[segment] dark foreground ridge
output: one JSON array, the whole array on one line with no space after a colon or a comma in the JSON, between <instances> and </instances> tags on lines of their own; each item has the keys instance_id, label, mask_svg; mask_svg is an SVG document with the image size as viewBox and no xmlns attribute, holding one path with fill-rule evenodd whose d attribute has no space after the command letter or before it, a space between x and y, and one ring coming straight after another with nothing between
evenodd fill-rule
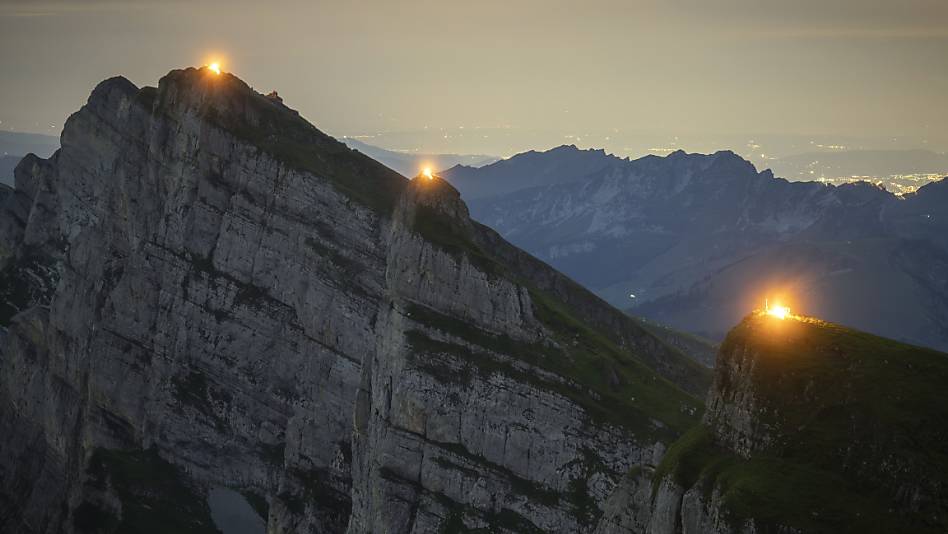
<instances>
[{"instance_id":1,"label":"dark foreground ridge","mask_svg":"<svg viewBox=\"0 0 948 534\"><path fill-rule=\"evenodd\" d=\"M728 524L734 529L754 525L758 532L868 532L945 532L948 528L948 407L943 390L948 381L948 355L901 343L809 318L781 320L765 315L751 315L729 333L719 355L704 422L672 446L658 470L653 484L658 506L679 511L675 514L683 524Z\"/></svg>"},{"instance_id":2,"label":"dark foreground ridge","mask_svg":"<svg viewBox=\"0 0 948 534\"><path fill-rule=\"evenodd\" d=\"M28 155L16 168L16 191L4 193L0 215L0 499L0 532L215 532L216 502L208 493L233 491L266 522L268 532L435 532L486 528L502 532L591 532L597 528L609 501L630 473L651 471L668 445L699 420L710 376L700 365L568 279L471 220L455 189L438 178L409 181L318 131L277 99L262 96L231 75L189 69L168 73L155 88L138 88L120 77L104 81L64 126L61 149L47 160Z\"/></svg>"}]
</instances>

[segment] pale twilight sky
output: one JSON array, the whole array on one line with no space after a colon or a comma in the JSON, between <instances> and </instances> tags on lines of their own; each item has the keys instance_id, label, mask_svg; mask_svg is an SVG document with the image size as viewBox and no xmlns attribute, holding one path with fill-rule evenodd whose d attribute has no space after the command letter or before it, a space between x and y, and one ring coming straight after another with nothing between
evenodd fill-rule
<instances>
[{"instance_id":1,"label":"pale twilight sky","mask_svg":"<svg viewBox=\"0 0 948 534\"><path fill-rule=\"evenodd\" d=\"M0 129L58 134L65 116L79 108L97 82L120 73L139 85L153 85L169 69L200 64L215 52L224 58L224 67L263 92L276 88L288 103L326 132L335 135L446 130L444 134L411 137L422 149L504 153L530 144L527 137L556 139L570 133L587 135L587 144L623 144L615 139L656 137L658 143L675 135L697 140L731 136L813 136L874 139L903 138L920 147L944 151L948 145L948 0L661 1L394 1L231 2L162 0L131 2L105 1L0 1Z\"/></svg>"}]
</instances>

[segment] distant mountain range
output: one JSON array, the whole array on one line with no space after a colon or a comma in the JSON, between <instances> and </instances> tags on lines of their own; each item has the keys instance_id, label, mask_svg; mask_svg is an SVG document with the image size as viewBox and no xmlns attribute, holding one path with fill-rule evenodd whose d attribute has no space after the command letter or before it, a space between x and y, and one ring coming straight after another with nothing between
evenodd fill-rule
<instances>
[{"instance_id":1,"label":"distant mountain range","mask_svg":"<svg viewBox=\"0 0 948 534\"><path fill-rule=\"evenodd\" d=\"M943 349L948 348L948 243L948 181L934 182L903 198L866 182L835 186L812 182L791 182L774 176L770 170L760 172L749 162L728 150L709 155L674 152L666 157L650 156L635 160L620 159L602 152L566 146L540 153L530 152L478 169L457 167L442 173L467 199L474 217L499 231L506 239L540 257L613 303L658 322L716 339L769 296L784 298L806 313L892 337Z\"/></svg>"},{"instance_id":2,"label":"distant mountain range","mask_svg":"<svg viewBox=\"0 0 948 534\"><path fill-rule=\"evenodd\" d=\"M574 145L565 145L543 152L529 151L504 160L477 168L459 165L440 174L458 187L466 201L511 193L525 189L570 182L601 171L606 168L621 165L625 160L607 153L603 150L578 150Z\"/></svg>"},{"instance_id":3,"label":"distant mountain range","mask_svg":"<svg viewBox=\"0 0 948 534\"><path fill-rule=\"evenodd\" d=\"M0 183L13 187L13 170L21 158L30 152L44 158L49 157L59 146L59 138L45 135L16 132L6 132L0 131Z\"/></svg>"},{"instance_id":4,"label":"distant mountain range","mask_svg":"<svg viewBox=\"0 0 948 534\"><path fill-rule=\"evenodd\" d=\"M483 155L434 154L423 154L393 151L370 145L353 138L343 137L341 141L351 148L357 150L405 176L409 177L416 176L424 166L429 166L436 171L449 168L458 165L463 165L471 167L477 167L498 161L498 157Z\"/></svg>"}]
</instances>

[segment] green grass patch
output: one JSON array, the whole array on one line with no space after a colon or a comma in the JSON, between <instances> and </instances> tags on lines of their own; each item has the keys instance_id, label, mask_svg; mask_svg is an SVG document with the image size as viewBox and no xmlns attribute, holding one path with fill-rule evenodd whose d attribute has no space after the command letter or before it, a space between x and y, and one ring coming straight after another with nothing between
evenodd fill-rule
<instances>
[{"instance_id":1,"label":"green grass patch","mask_svg":"<svg viewBox=\"0 0 948 534\"><path fill-rule=\"evenodd\" d=\"M559 345L564 348L566 358L549 359L546 363L547 369L592 389L600 398L596 401L605 409L600 415L619 425L626 419L633 420L636 413L661 422L667 428L654 430L661 436L676 438L694 425L701 417L702 403L662 376L633 355L621 349L605 336L589 327L569 313L564 306L539 291L531 291L535 316L553 332ZM643 432L640 423L636 430Z\"/></svg>"},{"instance_id":2,"label":"green grass patch","mask_svg":"<svg viewBox=\"0 0 948 534\"><path fill-rule=\"evenodd\" d=\"M715 445L711 431L704 425L698 424L681 437L678 441L671 445L653 475L653 496L661 481L669 475L680 487L689 488L696 483L704 470L719 460L730 455Z\"/></svg>"},{"instance_id":3,"label":"green grass patch","mask_svg":"<svg viewBox=\"0 0 948 534\"><path fill-rule=\"evenodd\" d=\"M667 345L683 353L703 366L713 367L716 356L719 348L719 344L710 340L690 333L684 332L632 315L632 311L628 310L629 317L644 330L653 335Z\"/></svg>"},{"instance_id":4,"label":"green grass patch","mask_svg":"<svg viewBox=\"0 0 948 534\"><path fill-rule=\"evenodd\" d=\"M431 339L420 331L408 331L408 340L413 350L411 361L415 367L430 374L443 383L468 384L476 377L485 380L492 374L497 373L537 388L564 396L582 407L593 422L611 424L647 439L660 438L670 441L696 422L700 414L700 403L677 389L667 397L661 397L672 384L637 360L626 357L620 370L605 367L607 360L592 360L577 360L571 353L540 343L524 343L503 335L494 334L477 328L468 323L417 305L412 305L408 308L413 319L478 346L541 368L564 380L548 379L541 375L517 368L485 352L473 352L466 347ZM620 373L624 376L639 373L648 378L613 385L609 382ZM459 369L425 355L449 355L462 364ZM652 402L640 392L659 397ZM689 404L673 405L677 398ZM664 413L650 412L659 405ZM661 421L664 426L656 425L655 420ZM690 411L681 411L683 406Z\"/></svg>"},{"instance_id":5,"label":"green grass patch","mask_svg":"<svg viewBox=\"0 0 948 534\"><path fill-rule=\"evenodd\" d=\"M726 520L736 526L751 518L766 529L787 526L817 533L907 532L930 533L941 532L940 527L909 517L905 517L894 511L891 499L877 488L858 483L837 473L803 462L764 455L745 460L716 445L709 429L699 424L671 447L654 473L653 492L665 477L669 477L685 489L698 485L708 498L715 488L721 493Z\"/></svg>"},{"instance_id":6,"label":"green grass patch","mask_svg":"<svg viewBox=\"0 0 948 534\"><path fill-rule=\"evenodd\" d=\"M458 222L446 215L438 212L435 208L422 204L416 206L413 224L413 229L425 239L456 258L464 256L476 267L484 273L500 277L504 276L506 272L503 266L486 253L471 240L467 235L464 228L460 226Z\"/></svg>"}]
</instances>

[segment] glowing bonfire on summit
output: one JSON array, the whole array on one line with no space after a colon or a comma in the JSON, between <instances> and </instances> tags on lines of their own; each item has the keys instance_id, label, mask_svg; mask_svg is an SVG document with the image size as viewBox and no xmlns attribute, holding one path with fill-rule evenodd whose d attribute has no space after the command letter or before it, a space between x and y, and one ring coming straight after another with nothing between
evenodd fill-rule
<instances>
[{"instance_id":1,"label":"glowing bonfire on summit","mask_svg":"<svg viewBox=\"0 0 948 534\"><path fill-rule=\"evenodd\" d=\"M768 299L765 299L764 313L782 320L788 318L786 317L791 317L790 308L787 306L783 305L778 302L772 305L770 304Z\"/></svg>"}]
</instances>

